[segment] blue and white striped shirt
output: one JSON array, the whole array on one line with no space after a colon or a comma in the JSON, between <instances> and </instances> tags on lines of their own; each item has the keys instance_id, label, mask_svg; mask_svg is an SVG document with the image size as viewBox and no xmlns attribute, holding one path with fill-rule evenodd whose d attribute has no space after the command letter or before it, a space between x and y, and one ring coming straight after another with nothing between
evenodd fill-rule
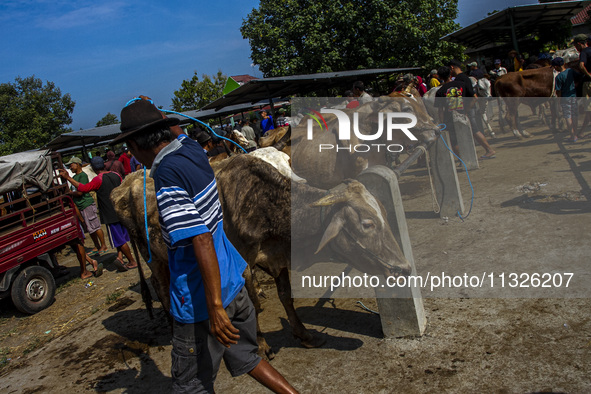
<instances>
[{"instance_id":1,"label":"blue and white striped shirt","mask_svg":"<svg viewBox=\"0 0 591 394\"><path fill-rule=\"evenodd\" d=\"M212 235L219 265L222 288L222 300L224 308L229 305L244 285L242 274L247 264L227 238L223 230L223 216L213 171L201 146L196 142L183 135L163 149L156 158L151 175L154 179L162 234L168 249L170 274L171 313L176 320L183 323L194 323L208 319L203 283L192 244L192 237L208 232Z\"/></svg>"}]
</instances>

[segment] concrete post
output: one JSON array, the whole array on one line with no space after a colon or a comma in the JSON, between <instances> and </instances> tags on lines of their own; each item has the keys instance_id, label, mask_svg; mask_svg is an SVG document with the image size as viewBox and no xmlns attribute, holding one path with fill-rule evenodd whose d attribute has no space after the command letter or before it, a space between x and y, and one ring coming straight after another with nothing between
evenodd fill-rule
<instances>
[{"instance_id":1,"label":"concrete post","mask_svg":"<svg viewBox=\"0 0 591 394\"><path fill-rule=\"evenodd\" d=\"M465 115L454 112L454 126L460 152L459 156L465 164L468 170L479 169L478 159L471 127L468 117Z\"/></svg>"},{"instance_id":2,"label":"concrete post","mask_svg":"<svg viewBox=\"0 0 591 394\"><path fill-rule=\"evenodd\" d=\"M381 319L383 332L386 338L416 336L422 336L426 327L426 321L420 289L416 287L407 288L376 288L376 297ZM386 209L390 226L406 258L411 265L412 275L416 274L410 239L408 232L404 210L397 177L393 171L384 166L371 166L357 177L375 197L380 200Z\"/></svg>"},{"instance_id":3,"label":"concrete post","mask_svg":"<svg viewBox=\"0 0 591 394\"><path fill-rule=\"evenodd\" d=\"M451 150L451 147L447 130L443 131L438 139L429 149L429 159L433 181L438 203L440 207L440 217L455 217L458 211L462 213L464 209L463 201L460 189L458 177L453 155L446 147L441 139L444 138Z\"/></svg>"}]
</instances>

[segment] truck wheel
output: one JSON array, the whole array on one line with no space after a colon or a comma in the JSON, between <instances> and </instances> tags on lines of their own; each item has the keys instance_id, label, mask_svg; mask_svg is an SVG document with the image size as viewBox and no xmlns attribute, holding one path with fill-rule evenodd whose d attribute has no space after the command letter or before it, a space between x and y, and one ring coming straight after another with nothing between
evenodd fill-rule
<instances>
[{"instance_id":1,"label":"truck wheel","mask_svg":"<svg viewBox=\"0 0 591 394\"><path fill-rule=\"evenodd\" d=\"M48 307L54 298L56 287L55 281L50 271L43 267L39 266L29 266L21 271L17 276L12 285L11 294L12 300L17 309L22 312L28 314L34 314Z\"/></svg>"}]
</instances>

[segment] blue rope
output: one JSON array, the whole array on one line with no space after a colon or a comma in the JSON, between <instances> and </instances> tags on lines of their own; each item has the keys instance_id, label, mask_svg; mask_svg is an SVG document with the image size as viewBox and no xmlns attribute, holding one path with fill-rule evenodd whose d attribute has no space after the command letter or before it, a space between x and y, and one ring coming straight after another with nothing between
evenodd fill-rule
<instances>
[{"instance_id":1,"label":"blue rope","mask_svg":"<svg viewBox=\"0 0 591 394\"><path fill-rule=\"evenodd\" d=\"M232 143L237 146L245 152L243 153L248 153L244 148L230 139L227 138L219 135L207 124L197 119L187 115L175 111L169 110L160 109L161 112L169 113L174 114L185 117L198 123L208 128L213 134L219 138L226 140Z\"/></svg>"},{"instance_id":2,"label":"blue rope","mask_svg":"<svg viewBox=\"0 0 591 394\"><path fill-rule=\"evenodd\" d=\"M147 210L147 206L146 179L146 174L147 170L145 166L144 167L144 175L143 173L144 179L144 214L145 226L147 243L149 255L149 259L146 264L150 264L152 262L152 258L148 228Z\"/></svg>"},{"instance_id":3,"label":"blue rope","mask_svg":"<svg viewBox=\"0 0 591 394\"><path fill-rule=\"evenodd\" d=\"M470 214L472 209L474 198L474 190L467 168L465 164L460 157L455 154L452 149L450 149L442 135L440 135L440 137L444 144L447 149L460 161L464 168L468 179L469 184L471 188L472 195L468 214L467 214L464 218L458 210L457 212L458 216L463 222ZM439 124L438 127L440 127L440 131L442 131L446 129L446 125L444 124Z\"/></svg>"}]
</instances>

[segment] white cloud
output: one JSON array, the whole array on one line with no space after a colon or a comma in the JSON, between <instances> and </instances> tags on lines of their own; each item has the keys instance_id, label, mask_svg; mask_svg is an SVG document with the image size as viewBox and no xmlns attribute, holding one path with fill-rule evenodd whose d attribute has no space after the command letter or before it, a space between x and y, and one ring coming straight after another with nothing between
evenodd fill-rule
<instances>
[{"instance_id":1,"label":"white cloud","mask_svg":"<svg viewBox=\"0 0 591 394\"><path fill-rule=\"evenodd\" d=\"M114 19L120 16L120 12L124 5L123 3L115 2L116 3L111 3L87 6L58 15L43 16L39 18L37 26L53 30L59 30L82 26L87 26L110 19Z\"/></svg>"}]
</instances>

